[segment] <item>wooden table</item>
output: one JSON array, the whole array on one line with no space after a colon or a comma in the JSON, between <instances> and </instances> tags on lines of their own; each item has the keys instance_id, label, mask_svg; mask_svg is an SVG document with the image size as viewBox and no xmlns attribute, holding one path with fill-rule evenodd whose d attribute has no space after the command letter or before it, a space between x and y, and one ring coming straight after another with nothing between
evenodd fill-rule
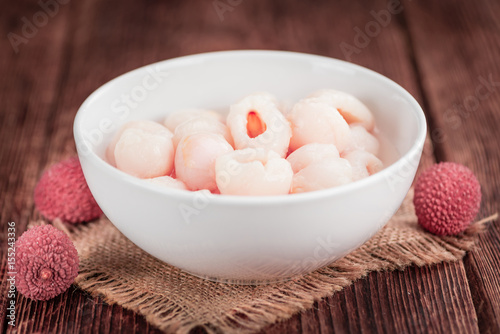
<instances>
[{"instance_id":1,"label":"wooden table","mask_svg":"<svg viewBox=\"0 0 500 334\"><path fill-rule=\"evenodd\" d=\"M115 305L109 305L74 287L49 302L35 302L18 295L16 299L16 328L8 326L6 319L7 222L15 221L17 237L25 230L29 221L41 218L34 207L32 192L43 169L75 152L72 130L73 119L80 104L93 90L118 75L145 64L188 54L227 49L271 49L304 52L348 60L372 69L396 81L417 98L428 116L430 139L422 159L422 167L428 166L435 161L455 161L466 165L474 171L482 184L483 200L479 217L483 218L498 210L500 182L499 134L500 118L500 2L494 0L462 1L403 0L343 1L252 1L248 0L164 1L130 1L67 0L11 1L3 0L0 12L0 189L1 193L0 270L1 283L0 326L2 332L17 333L47 332L56 333L159 332L140 316ZM340 292L315 304L313 308L265 329L264 333L420 333L439 332L500 333L500 225L497 220L478 238L477 247L461 261L426 267L411 267L403 271L373 273Z\"/></svg>"}]
</instances>

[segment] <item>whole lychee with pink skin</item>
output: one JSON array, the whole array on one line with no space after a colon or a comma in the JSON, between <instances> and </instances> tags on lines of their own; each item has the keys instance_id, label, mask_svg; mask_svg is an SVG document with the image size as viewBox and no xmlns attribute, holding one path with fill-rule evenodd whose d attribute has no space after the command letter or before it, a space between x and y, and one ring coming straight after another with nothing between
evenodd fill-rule
<instances>
[{"instance_id":1,"label":"whole lychee with pink skin","mask_svg":"<svg viewBox=\"0 0 500 334\"><path fill-rule=\"evenodd\" d=\"M58 218L65 222L76 223L91 221L101 216L102 212L91 193L84 177L78 157L73 157L53 165L44 173L35 188L34 195L35 205L42 215L50 220Z\"/></svg>"},{"instance_id":2,"label":"whole lychee with pink skin","mask_svg":"<svg viewBox=\"0 0 500 334\"><path fill-rule=\"evenodd\" d=\"M456 235L466 230L466 229L478 213L481 200L481 190L479 182L471 170L461 164L449 162L444 162L432 166L419 176L415 184L414 193L414 200L415 211L418 218L418 222L423 228L432 233L440 236L451 235Z\"/></svg>"},{"instance_id":3,"label":"whole lychee with pink skin","mask_svg":"<svg viewBox=\"0 0 500 334\"><path fill-rule=\"evenodd\" d=\"M68 289L78 274L79 262L77 250L67 235L51 225L36 226L23 233L16 243L15 264L17 273L15 277L15 284L18 292L29 298L37 300L48 300L62 293Z\"/></svg>"}]
</instances>

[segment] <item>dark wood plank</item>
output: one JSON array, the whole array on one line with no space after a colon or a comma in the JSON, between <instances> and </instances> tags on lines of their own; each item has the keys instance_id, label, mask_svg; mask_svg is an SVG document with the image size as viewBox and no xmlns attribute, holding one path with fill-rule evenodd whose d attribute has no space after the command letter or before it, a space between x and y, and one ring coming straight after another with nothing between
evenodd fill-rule
<instances>
[{"instance_id":1,"label":"dark wood plank","mask_svg":"<svg viewBox=\"0 0 500 334\"><path fill-rule=\"evenodd\" d=\"M442 160L460 162L473 170L481 183L483 195L482 207L479 216L484 217L498 211L500 180L500 143L498 135L498 127L500 123L500 68L497 63L500 56L500 40L498 18L500 7L498 2L485 0L472 3L463 1L458 3L447 1L442 2L422 1L412 4L408 16L409 25L413 35L417 62L421 72L433 117L434 128L443 134L441 140L436 140L436 145L440 147ZM497 274L500 263L500 223L496 221L485 234L480 236L477 248L465 258L466 271L478 315L480 332L490 333L497 332L500 328L500 279Z\"/></svg>"},{"instance_id":2,"label":"dark wood plank","mask_svg":"<svg viewBox=\"0 0 500 334\"><path fill-rule=\"evenodd\" d=\"M403 271L391 272L372 272L367 279L362 279L350 286L317 304L311 309L302 313L300 318L295 316L291 322L295 323L300 322L303 333L428 333L432 332L443 333L477 333L477 318L466 309L460 306L464 301L471 299L470 292L462 287L467 285L467 279L463 267L452 264L444 264L428 267L412 267ZM271 326L265 331L271 333L279 333L290 332L290 321Z\"/></svg>"}]
</instances>

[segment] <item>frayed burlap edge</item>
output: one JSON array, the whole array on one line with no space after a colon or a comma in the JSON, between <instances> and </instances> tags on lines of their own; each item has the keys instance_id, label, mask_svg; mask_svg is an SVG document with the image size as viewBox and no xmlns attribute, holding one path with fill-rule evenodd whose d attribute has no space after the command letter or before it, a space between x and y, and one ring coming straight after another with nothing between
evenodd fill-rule
<instances>
[{"instance_id":1,"label":"frayed burlap edge","mask_svg":"<svg viewBox=\"0 0 500 334\"><path fill-rule=\"evenodd\" d=\"M485 229L487 222L497 219L497 214L472 224L463 234L457 237L438 237L424 231L416 224L410 192L403 206L391 220L400 220L388 225L360 248L332 264L303 277L286 282L259 286L242 286L211 282L191 276L154 258L138 248L129 241L105 219L85 225L70 226L57 221L53 224L70 235L80 255L80 272L75 282L79 287L95 296L102 296L107 303L115 303L141 314L152 324L167 332L187 333L195 327L202 326L208 333L247 333L257 331L274 322L287 319L297 312L310 308L314 302L344 288L373 271L402 269L410 265L422 266L461 259L474 245L474 236ZM141 286L141 279L128 272L121 275L113 271L122 269L103 266L96 259L103 254L116 251L113 247L126 249L132 259L146 264L153 280L148 284ZM179 292L209 296L212 307L198 307L197 303L187 301ZM162 280L163 273L169 273L171 282L166 285L171 291L164 291L165 285L159 291L154 280ZM99 234L102 244L92 244L94 234ZM188 284L190 289L178 290L177 285Z\"/></svg>"}]
</instances>

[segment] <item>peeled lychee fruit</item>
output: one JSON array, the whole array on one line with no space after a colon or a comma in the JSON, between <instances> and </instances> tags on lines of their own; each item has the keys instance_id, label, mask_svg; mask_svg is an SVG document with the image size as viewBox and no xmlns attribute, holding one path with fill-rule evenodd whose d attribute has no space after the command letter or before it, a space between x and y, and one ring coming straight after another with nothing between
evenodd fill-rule
<instances>
[{"instance_id":1,"label":"peeled lychee fruit","mask_svg":"<svg viewBox=\"0 0 500 334\"><path fill-rule=\"evenodd\" d=\"M423 228L432 233L438 235L456 235L466 230L466 229L478 213L481 200L481 191L479 182L471 170L460 164L449 162L443 162L433 166L420 175L415 184L414 195L414 201L415 211L418 218L418 222Z\"/></svg>"},{"instance_id":2,"label":"peeled lychee fruit","mask_svg":"<svg viewBox=\"0 0 500 334\"><path fill-rule=\"evenodd\" d=\"M15 279L15 283L17 291L29 298L37 300L48 300L66 291L73 282L78 274L79 262L77 250L67 235L51 225L36 226L23 233L16 243L15 264L17 273Z\"/></svg>"},{"instance_id":3,"label":"peeled lychee fruit","mask_svg":"<svg viewBox=\"0 0 500 334\"><path fill-rule=\"evenodd\" d=\"M34 193L34 197L35 205L42 215L50 220L58 218L65 222L76 223L91 221L101 216L102 212L92 195L85 180L78 157L73 157L54 165L44 173L36 186Z\"/></svg>"}]
</instances>

